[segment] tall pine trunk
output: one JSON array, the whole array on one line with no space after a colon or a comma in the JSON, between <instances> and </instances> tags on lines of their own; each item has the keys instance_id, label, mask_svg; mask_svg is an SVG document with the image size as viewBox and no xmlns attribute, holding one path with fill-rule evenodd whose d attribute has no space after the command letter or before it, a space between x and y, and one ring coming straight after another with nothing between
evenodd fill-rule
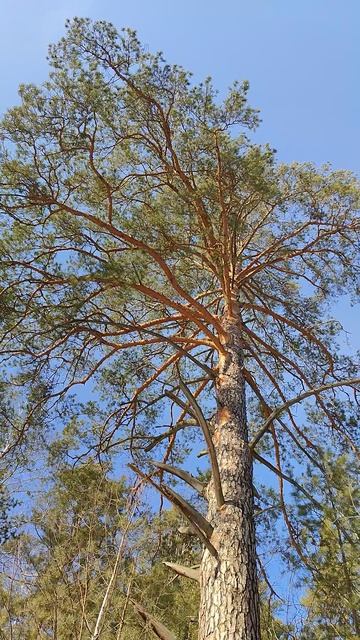
<instances>
[{"instance_id":1,"label":"tall pine trunk","mask_svg":"<svg viewBox=\"0 0 360 640\"><path fill-rule=\"evenodd\" d=\"M201 565L201 597L199 623L199 640L260 640L259 603L257 584L256 557L253 505L252 460L248 446L248 440L240 322L239 314L224 316L223 323L227 336L225 345L226 355L220 358L217 391L218 412L214 428L213 439L218 461L225 503L221 508L217 507L211 482L209 486L209 507L208 518L214 528L211 541L218 552L218 559L205 550Z\"/></svg>"}]
</instances>

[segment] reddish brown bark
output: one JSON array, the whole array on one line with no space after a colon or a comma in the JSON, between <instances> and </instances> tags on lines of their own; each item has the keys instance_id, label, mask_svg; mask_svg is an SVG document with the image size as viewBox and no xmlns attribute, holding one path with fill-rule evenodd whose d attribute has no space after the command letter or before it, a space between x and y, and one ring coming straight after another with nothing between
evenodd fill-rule
<instances>
[{"instance_id":1,"label":"reddish brown bark","mask_svg":"<svg viewBox=\"0 0 360 640\"><path fill-rule=\"evenodd\" d=\"M225 341L226 355L220 358L217 391L218 410L213 439L218 461L225 504L220 508L216 505L213 487L210 482L208 494L209 504L208 518L214 528L211 541L218 553L218 558L213 557L206 549L201 566L201 599L199 623L199 640L260 640L259 603L257 584L255 537L253 509L252 461L248 443L245 392L245 385L243 373L240 321L239 317L234 316L223 320L227 336Z\"/></svg>"}]
</instances>

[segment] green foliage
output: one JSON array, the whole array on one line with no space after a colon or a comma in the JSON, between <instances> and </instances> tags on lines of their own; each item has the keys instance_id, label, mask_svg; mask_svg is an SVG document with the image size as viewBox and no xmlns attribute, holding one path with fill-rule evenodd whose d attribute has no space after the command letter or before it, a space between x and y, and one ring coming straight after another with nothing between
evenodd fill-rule
<instances>
[{"instance_id":1,"label":"green foliage","mask_svg":"<svg viewBox=\"0 0 360 640\"><path fill-rule=\"evenodd\" d=\"M0 545L2 544L15 535L16 527L17 523L15 517L14 519L13 510L17 504L17 500L11 496L5 479L0 472Z\"/></svg>"},{"instance_id":2,"label":"green foliage","mask_svg":"<svg viewBox=\"0 0 360 640\"><path fill-rule=\"evenodd\" d=\"M300 496L296 496L296 506L301 534L301 544L308 557L309 574L305 579L307 590L303 600L308 620L304 633L304 638L328 639L335 640L339 638L354 639L359 638L360 585L359 543L360 537L360 501L359 478L360 469L357 459L349 455L343 455L337 458L329 453L326 457L326 476L311 474L308 484L310 492L320 497L323 505L322 513L314 510L313 505L303 502Z\"/></svg>"},{"instance_id":3,"label":"green foliage","mask_svg":"<svg viewBox=\"0 0 360 640\"><path fill-rule=\"evenodd\" d=\"M66 640L93 630L114 566L122 532L128 541L105 618L101 640L116 638L124 611L123 640L147 635L126 599L127 589L184 640L196 637L197 586L173 575L158 561L163 559L193 564L198 561L198 545L178 536L178 517L168 511L160 521L141 505L131 524L127 521L131 493L125 481L114 481L104 467L114 451L120 467L128 454L144 469L149 469L149 456L183 462L200 439L194 421L178 425L180 412L165 394L170 390L180 397L178 371L184 376L211 425L214 409L218 358L224 347L223 316L233 306L240 326L247 389L250 437L255 436L272 410L305 390L357 376L357 361L341 354L341 325L331 317L331 303L342 292L358 299L359 185L352 173L306 164L278 165L272 148L253 144L248 136L259 122L258 113L247 104L248 82L234 84L222 102L208 79L196 86L183 68L167 64L161 54L149 54L131 30L117 31L110 23L77 18L67 24L67 35L49 49L50 78L41 86L21 85L19 105L7 111L1 123L0 176L1 329L0 353L3 371L0 445L5 465L26 464L44 444L56 470L50 492L33 511L29 527L5 548L10 559L19 558L14 572L4 579L1 593L3 626L14 640L57 637ZM358 430L356 407L345 397L328 388L310 398L305 420L299 420L292 408L286 408L271 425L255 452L271 457L270 469L280 481L276 492L271 482L258 500L269 511L259 521L268 543L276 515L282 513L293 549L306 544L308 565L318 567L322 577L310 584L306 604L311 612L308 632L348 633L357 603L345 585L356 580L355 554L341 536L353 528L351 505L341 484L348 463L337 474L322 453L324 438L335 452L357 446ZM307 463L314 481L287 512L283 478L293 482L294 468L302 470ZM263 606L264 638L287 638L292 632L276 618L276 608ZM325 465L333 491L314 474ZM313 491L324 509L303 502ZM331 583L337 584L338 602L329 589ZM336 510L348 505L340 523ZM68 460L85 462L71 469Z\"/></svg>"},{"instance_id":4,"label":"green foliage","mask_svg":"<svg viewBox=\"0 0 360 640\"><path fill-rule=\"evenodd\" d=\"M5 361L11 360L11 382L17 385L24 375L31 390L40 378L43 385L39 403L53 407L55 397L63 399L76 385L100 382L104 390L97 423L88 444L98 451L114 445L113 436L121 426L126 430L132 419L133 401L138 406L137 436L141 437L162 408L162 384L153 371L160 370L164 381L173 384L174 370L164 365L188 339L187 352L216 365L220 316L229 301L226 280L231 278L232 296L241 305L245 362L265 400L281 402L281 395L322 382L324 375L351 375L355 365L337 354L336 337L342 327L327 316L329 301L343 291L356 297L359 189L355 177L345 171L318 170L311 164L276 165L274 150L251 143L248 133L258 125L258 114L247 104L248 83L235 83L221 103L209 79L197 86L190 82L190 75L177 65L168 65L160 54L150 54L139 42L134 31L118 31L109 23L77 18L67 24L67 35L49 49L50 78L41 86L21 85L19 105L6 112L1 125L0 202L4 217L0 242L4 288L1 298L4 337L1 352ZM320 419L327 424L335 419L322 406ZM184 369L189 370L189 358L182 357ZM31 429L26 421L24 435Z\"/></svg>"},{"instance_id":5,"label":"green foliage","mask_svg":"<svg viewBox=\"0 0 360 640\"><path fill-rule=\"evenodd\" d=\"M128 522L129 504L132 492L125 482L111 479L106 469L95 463L89 462L72 468L62 466L55 473L50 486L34 509L24 532L4 546L6 570L3 575L0 592L0 616L3 639L7 638L11 630L13 640L38 640L57 636L63 640L86 639L94 627L116 558L117 551ZM199 585L172 572L162 562L169 561L188 566L197 566L202 552L195 538L179 532L179 528L184 524L174 510L164 510L160 516L154 516L140 501L130 527L126 533L126 542L100 634L100 640L153 638L151 632L143 628L141 621L126 598L126 593L174 631L180 640L196 640L198 629ZM264 640L289 640L289 628L277 619L274 605L269 606L265 589L263 589L262 625Z\"/></svg>"},{"instance_id":6,"label":"green foliage","mask_svg":"<svg viewBox=\"0 0 360 640\"><path fill-rule=\"evenodd\" d=\"M192 540L182 538L176 532L181 522L173 512L165 512L161 518L156 518L139 503L135 511L135 516L130 523L132 493L123 480L114 481L99 464L88 462L75 468L62 467L56 472L48 492L36 506L24 532L4 546L4 562L6 569L3 575L0 597L0 617L4 634L12 633L15 640L35 640L57 636L63 639L86 638L94 628L124 534L126 539L115 583L108 603L100 637L105 640L116 638L124 611L125 619L121 638L130 639L145 637L141 622L130 604L126 605L126 594L129 587L131 596L162 620L171 612L171 627L179 633L179 637L195 638L199 588L176 576L160 562L171 559L186 562L198 562L199 546Z\"/></svg>"}]
</instances>

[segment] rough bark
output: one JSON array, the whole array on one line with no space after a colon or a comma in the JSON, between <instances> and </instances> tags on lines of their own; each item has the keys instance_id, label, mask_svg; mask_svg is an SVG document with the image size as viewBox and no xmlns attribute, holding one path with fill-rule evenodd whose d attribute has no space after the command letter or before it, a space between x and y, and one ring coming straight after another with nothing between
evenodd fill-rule
<instances>
[{"instance_id":1,"label":"rough bark","mask_svg":"<svg viewBox=\"0 0 360 640\"><path fill-rule=\"evenodd\" d=\"M241 339L241 327L239 315L228 315L223 321L227 334L225 345L227 355L220 357L217 390L218 411L214 427L213 439L218 461L225 503L221 508L217 508L213 489L210 482L208 494L209 506L208 519L214 528L211 541L218 553L218 558L214 558L206 549L201 564L200 580L201 598L199 622L199 640L260 640L259 605L257 585L255 537L253 511L252 463L248 442Z\"/></svg>"}]
</instances>

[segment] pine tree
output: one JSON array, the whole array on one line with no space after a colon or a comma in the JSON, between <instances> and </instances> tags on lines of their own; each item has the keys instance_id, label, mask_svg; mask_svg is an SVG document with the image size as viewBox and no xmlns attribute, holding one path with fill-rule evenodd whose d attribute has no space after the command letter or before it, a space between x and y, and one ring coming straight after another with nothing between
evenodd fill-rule
<instances>
[{"instance_id":1,"label":"pine tree","mask_svg":"<svg viewBox=\"0 0 360 640\"><path fill-rule=\"evenodd\" d=\"M4 549L6 555L2 604L4 612L6 600L11 602L12 608L4 618L2 627L9 637L30 640L42 638L60 638L64 640L85 637L94 627L105 589L114 564L122 532L128 525L126 487L123 481L117 482L109 479L98 464L88 462L75 469L65 467L57 472L47 492L41 492L41 497L22 531ZM120 609L123 598L120 588L115 602ZM113 637L105 624L103 638ZM125 552L122 561L125 566L127 558ZM123 566L123 580L126 580L126 571Z\"/></svg>"},{"instance_id":2,"label":"pine tree","mask_svg":"<svg viewBox=\"0 0 360 640\"><path fill-rule=\"evenodd\" d=\"M323 438L356 449L357 431L339 408L338 388L356 389L360 379L354 361L341 355L337 338L340 327L329 315L331 300L342 292L355 294L358 271L358 183L346 171L317 170L311 165L276 165L273 149L252 144L248 133L258 124L258 114L247 105L248 83L235 84L221 103L209 80L195 86L182 68L166 64L161 55L147 53L131 30L118 33L109 23L77 19L68 24L67 36L49 49L50 77L42 87L21 86L21 104L7 112L1 126L0 205L5 217L2 238L2 353L15 385L21 381L23 396L36 386L37 394L19 429L21 442L34 430L33 413L44 411L43 422L67 426L72 409L69 394L81 384L97 397L85 406L73 407L72 428L84 434L78 456L90 451L101 457L121 447L132 454L131 468L141 480L151 484L181 512L204 547L200 573L199 640L258 640L261 634L255 543L253 461L273 472L279 481L279 502L292 545L302 557L297 532L287 509L284 482L296 483L285 464L297 457L325 470L318 451ZM181 467L192 443L196 451L199 437L201 433L209 458L212 478L205 486ZM207 517L163 479L182 478L208 502ZM297 404L308 398L321 416L309 434L293 411ZM157 636L165 638L168 632L162 627Z\"/></svg>"},{"instance_id":3,"label":"pine tree","mask_svg":"<svg viewBox=\"0 0 360 640\"><path fill-rule=\"evenodd\" d=\"M195 640L198 633L198 617L199 595L198 569L201 556L201 549L196 537L184 532L184 521L173 508L156 515L146 504L139 494L130 527L125 508L133 498L133 489L123 481L117 482L110 478L109 470L89 461L73 467L64 464L54 472L51 482L47 481L29 517L22 516L25 525L17 533L16 538L3 546L4 559L0 595L1 638L12 636L13 640L38 640L42 638L54 638L83 640L97 637L101 640L132 640L153 638L152 619L170 624L171 632L185 640ZM269 603L265 585L261 585L261 626L264 640L290 640L290 628L278 619L275 606ZM177 574L176 570L185 565L194 567L192 580ZM116 564L114 587L109 591L108 586ZM96 626L103 602L107 603L100 623ZM121 544L125 532L126 544ZM120 563L116 561L121 549ZM146 603L146 610L142 608L141 602Z\"/></svg>"},{"instance_id":4,"label":"pine tree","mask_svg":"<svg viewBox=\"0 0 360 640\"><path fill-rule=\"evenodd\" d=\"M25 528L2 548L5 556L0 599L1 627L5 636L18 640L38 640L42 638L81 639L90 638L134 640L141 637L152 638L147 618L139 615L138 597L147 602L146 616L155 615L162 618L171 612L171 626L182 637L195 638L197 626L198 588L170 573L162 562L170 557L176 562L199 562L199 546L192 537L185 538L176 532L183 523L174 511L165 511L159 520L137 495L134 510L134 491L124 483L112 480L106 470L96 463L88 461L73 468L65 466L57 470L47 491L42 491ZM117 568L113 588L109 591L108 586L116 564ZM104 602L104 613L98 625L99 614ZM129 523L129 510L133 516Z\"/></svg>"},{"instance_id":5,"label":"pine tree","mask_svg":"<svg viewBox=\"0 0 360 640\"><path fill-rule=\"evenodd\" d=\"M335 640L339 638L354 639L360 637L360 566L359 561L360 515L359 468L358 460L348 455L343 455L337 458L327 453L327 478L315 473L309 482L309 491L319 496L324 506L322 513L315 514L311 504L297 496L296 504L302 529L301 534L304 549L308 550L308 562L310 571L306 580L308 587L303 602L307 609L308 622L304 637L311 632L316 639L323 640L327 639Z\"/></svg>"}]
</instances>

